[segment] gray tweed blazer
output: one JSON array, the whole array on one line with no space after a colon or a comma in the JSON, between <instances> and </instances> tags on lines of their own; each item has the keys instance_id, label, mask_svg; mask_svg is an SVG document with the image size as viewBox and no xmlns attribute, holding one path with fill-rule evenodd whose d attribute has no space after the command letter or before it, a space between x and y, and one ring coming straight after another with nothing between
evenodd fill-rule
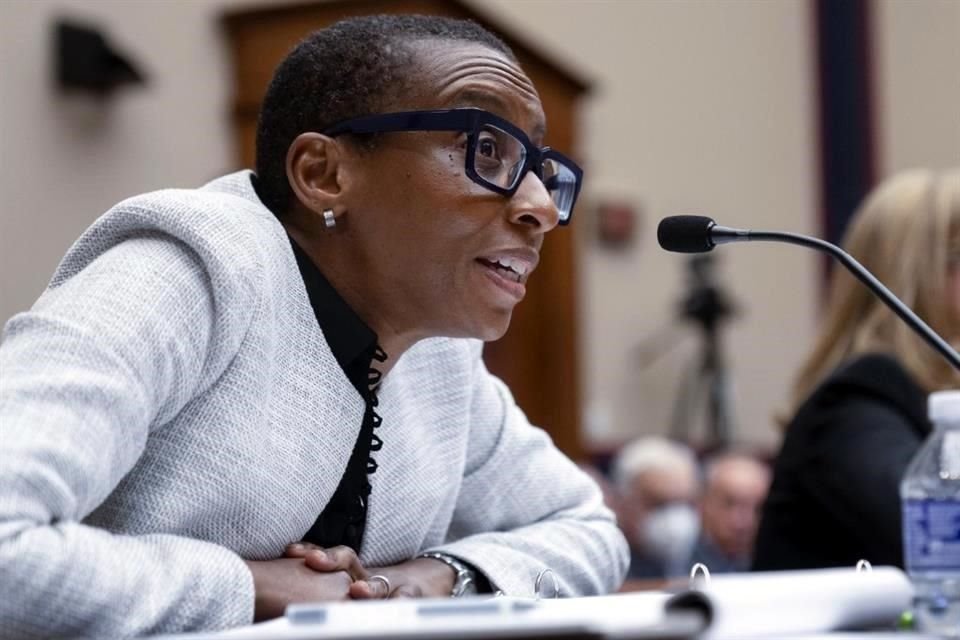
<instances>
[{"instance_id":1,"label":"gray tweed blazer","mask_svg":"<svg viewBox=\"0 0 960 640\"><path fill-rule=\"evenodd\" d=\"M47 289L30 311L14 316L5 327L0 360L0 637L96 636L113 637L228 627L252 621L253 581L241 559L271 559L308 530L336 488L357 437L364 404L336 362L318 326L283 228L258 200L244 171L195 190L165 190L125 200L100 218L68 252ZM626 571L627 548L595 485L525 418L502 383L485 370L477 340L425 339L402 356L380 387L383 450L378 454L361 559L368 567L397 563L426 550L441 550L473 563L507 594L528 594L539 571L550 567L566 595L595 594L615 589Z\"/></svg>"}]
</instances>

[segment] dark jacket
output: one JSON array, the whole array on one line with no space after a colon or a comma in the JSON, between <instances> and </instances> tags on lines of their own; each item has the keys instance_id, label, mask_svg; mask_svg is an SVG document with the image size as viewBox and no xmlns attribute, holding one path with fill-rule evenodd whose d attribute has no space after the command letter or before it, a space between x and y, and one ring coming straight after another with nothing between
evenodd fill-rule
<instances>
[{"instance_id":1,"label":"dark jacket","mask_svg":"<svg viewBox=\"0 0 960 640\"><path fill-rule=\"evenodd\" d=\"M763 512L754 555L753 570L798 569L855 565L860 558L877 565L903 565L899 483L910 461L931 429L926 416L926 394L895 359L881 355L865 355L840 367L803 403L787 430L782 447L774 466L774 479Z\"/></svg>"}]
</instances>

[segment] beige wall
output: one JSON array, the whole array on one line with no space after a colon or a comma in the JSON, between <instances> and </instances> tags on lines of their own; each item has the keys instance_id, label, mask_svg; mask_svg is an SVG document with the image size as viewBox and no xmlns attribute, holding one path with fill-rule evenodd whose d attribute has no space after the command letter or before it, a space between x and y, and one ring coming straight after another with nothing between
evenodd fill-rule
<instances>
[{"instance_id":1,"label":"beige wall","mask_svg":"<svg viewBox=\"0 0 960 640\"><path fill-rule=\"evenodd\" d=\"M226 55L213 19L216 13L212 2L169 2L85 0L7 0L0 3L0 200L0 321L29 306L43 288L65 249L94 218L126 195L169 186L192 186L229 167L230 143L227 119ZM51 23L56 16L70 16L103 24L117 47L142 62L152 84L145 90L131 90L106 103L64 98L52 86Z\"/></svg>"},{"instance_id":2,"label":"beige wall","mask_svg":"<svg viewBox=\"0 0 960 640\"><path fill-rule=\"evenodd\" d=\"M877 120L881 177L903 169L923 166L941 168L960 165L960 0L882 0L876 3L874 26L877 35L875 45L878 81L876 91L878 107Z\"/></svg>"},{"instance_id":3,"label":"beige wall","mask_svg":"<svg viewBox=\"0 0 960 640\"><path fill-rule=\"evenodd\" d=\"M696 354L697 341L690 331L679 328L680 346L650 368L641 371L630 351L642 340L675 323L674 305L683 293L683 261L655 247L655 221L681 211L706 213L729 225L815 232L817 192L808 0L698 2L674 1L475 0L474 5L526 35L594 81L596 90L583 108L583 155L589 163L585 202L624 196L643 206L644 218L636 246L628 252L606 252L592 239L588 206L572 231L581 235L584 262L581 276L583 389L591 440L601 444L642 432L664 432L683 369ZM226 52L215 19L222 8L252 3L238 0L9 0L0 4L0 195L0 322L33 303L68 244L101 212L124 196L153 188L196 185L231 166ZM745 310L726 333L741 438L765 445L777 441L769 420L814 329L817 259L797 248L761 245L728 248L718 253L725 285ZM949 162L958 152L960 88L956 82L959 3L952 0L882 1L877 22L884 76L878 83L883 167ZM142 60L153 81L147 90L129 92L102 106L66 101L51 89L47 22L63 11L104 23L117 44Z\"/></svg>"}]
</instances>

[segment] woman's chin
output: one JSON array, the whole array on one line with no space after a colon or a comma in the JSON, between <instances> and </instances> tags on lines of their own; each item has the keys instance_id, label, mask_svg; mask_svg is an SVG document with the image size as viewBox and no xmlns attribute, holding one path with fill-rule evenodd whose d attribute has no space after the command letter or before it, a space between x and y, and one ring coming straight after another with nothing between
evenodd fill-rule
<instances>
[{"instance_id":1,"label":"woman's chin","mask_svg":"<svg viewBox=\"0 0 960 640\"><path fill-rule=\"evenodd\" d=\"M485 314L487 317L474 316L474 322L470 323L472 325L468 331L464 332L464 337L478 339L484 342L492 342L498 340L504 336L509 329L512 311L499 311L496 313Z\"/></svg>"}]
</instances>

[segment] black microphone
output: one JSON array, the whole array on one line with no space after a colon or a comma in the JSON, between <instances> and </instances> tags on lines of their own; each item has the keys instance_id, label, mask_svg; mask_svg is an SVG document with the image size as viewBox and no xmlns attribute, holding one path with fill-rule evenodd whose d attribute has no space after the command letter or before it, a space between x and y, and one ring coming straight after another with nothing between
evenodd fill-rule
<instances>
[{"instance_id":1,"label":"black microphone","mask_svg":"<svg viewBox=\"0 0 960 640\"><path fill-rule=\"evenodd\" d=\"M768 241L789 243L812 248L829 254L835 258L872 291L897 315L905 322L933 348L947 359L954 368L960 371L960 354L891 292L871 273L851 256L835 245L817 238L794 233L744 230L720 226L709 217L692 215L681 215L664 218L658 226L657 236L660 246L667 251L685 253L698 253L711 251L717 245L733 242L750 241Z\"/></svg>"}]
</instances>

